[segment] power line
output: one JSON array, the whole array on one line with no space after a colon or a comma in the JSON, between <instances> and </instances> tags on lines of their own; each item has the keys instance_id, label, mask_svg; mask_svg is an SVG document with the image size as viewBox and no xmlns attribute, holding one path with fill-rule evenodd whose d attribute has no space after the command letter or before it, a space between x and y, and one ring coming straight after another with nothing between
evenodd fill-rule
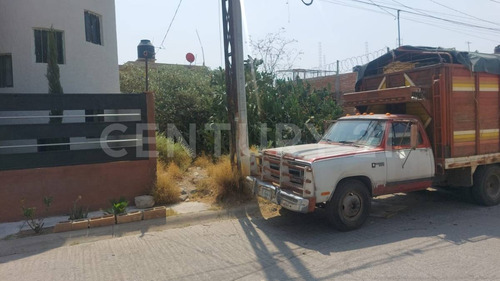
<instances>
[{"instance_id":1,"label":"power line","mask_svg":"<svg viewBox=\"0 0 500 281\"><path fill-rule=\"evenodd\" d=\"M350 1L367 5L381 7L392 10L400 10L403 12L410 14L421 16L438 20L455 24L470 27L486 30L488 30L496 33L500 33L500 29L498 28L488 27L475 24L467 23L459 21L444 18L425 13L421 12L413 12L409 10L397 9L396 8L378 4L374 4L372 3L359 0L350 0ZM411 10L418 11L414 9L410 7ZM402 6L409 7L405 5L404 5Z\"/></svg>"},{"instance_id":2,"label":"power line","mask_svg":"<svg viewBox=\"0 0 500 281\"><path fill-rule=\"evenodd\" d=\"M400 8L403 4L399 7L389 6L388 2L383 1L376 1L375 5L364 1L348 0L319 0L327 3L368 11L380 14L386 14L383 12L365 7L369 5L370 6L375 7L379 5L384 8L392 10L400 10L406 13L405 19L422 24L428 25L446 30L493 42L497 42L497 39L487 38L490 36L497 36L498 32L498 28L493 30L487 29L478 29L476 25L470 24L472 25L465 24L458 30L456 26L456 21L443 21L441 17L432 15L424 16L430 19L425 22L412 17L420 18L424 15L421 14L427 10L413 9L418 12L409 11L406 9ZM442 14L453 17L457 17L458 16L437 12L438 14ZM377 4L381 2L387 5L384 5ZM436 12L428 11L434 14L436 14ZM465 32L469 28L469 33ZM449 26L442 25L447 23ZM363 4L364 6L358 6ZM452 25L456 27L454 29Z\"/></svg>"},{"instance_id":3,"label":"power line","mask_svg":"<svg viewBox=\"0 0 500 281\"><path fill-rule=\"evenodd\" d=\"M445 5L440 3L433 0L429 0L432 2L438 5L443 7L454 11L467 16L471 18L477 19L477 20L485 22L496 25L500 25L500 24L499 24L495 22L490 21L483 19L480 18L466 13L451 7Z\"/></svg>"},{"instance_id":4,"label":"power line","mask_svg":"<svg viewBox=\"0 0 500 281\"><path fill-rule=\"evenodd\" d=\"M422 11L422 10L411 7L401 3L395 0L392 0L392 2L394 2L398 4L403 7L407 8L423 15L427 16L431 16L431 15L427 13Z\"/></svg>"},{"instance_id":5,"label":"power line","mask_svg":"<svg viewBox=\"0 0 500 281\"><path fill-rule=\"evenodd\" d=\"M435 15L440 15L453 18L461 21L465 20L463 19L465 18L461 15L458 15L455 13L452 14L438 11L434 9L433 10L429 10L418 8L419 9L413 8L411 8L417 11L425 12L434 14ZM376 2L385 4L391 6L394 1L391 0L389 3L389 1L381 0L376 0ZM404 6L400 4L401 5L397 5L397 7L392 7L395 9L401 9L398 7L404 7ZM480 21L469 17L468 18L469 20L478 21Z\"/></svg>"},{"instance_id":6,"label":"power line","mask_svg":"<svg viewBox=\"0 0 500 281\"><path fill-rule=\"evenodd\" d=\"M374 1L370 0L369 0L370 2L377 6L377 7L390 15L394 17L397 17L391 13L386 9L375 3Z\"/></svg>"},{"instance_id":7,"label":"power line","mask_svg":"<svg viewBox=\"0 0 500 281\"><path fill-rule=\"evenodd\" d=\"M358 6L354 6L354 5L347 4L338 0L323 0L321 1L329 3L331 4L343 6L368 11L375 13L381 14L385 14L385 13L380 11L367 8Z\"/></svg>"},{"instance_id":8,"label":"power line","mask_svg":"<svg viewBox=\"0 0 500 281\"><path fill-rule=\"evenodd\" d=\"M428 25L434 27L440 28L446 30L447 30L458 33L477 38L493 42L498 42L498 40L496 40L479 36L477 34L473 34L465 32L456 29L450 28L452 27L447 27L434 23L425 22L423 21L407 17L406 19L410 21L416 22L422 24Z\"/></svg>"},{"instance_id":9,"label":"power line","mask_svg":"<svg viewBox=\"0 0 500 281\"><path fill-rule=\"evenodd\" d=\"M378 10L371 9L366 7L367 5L375 7L375 5L369 5L371 4L366 2L360 1L363 3L356 3L357 1L347 0L319 0L331 4L337 5L368 11L375 13L382 14L386 14ZM404 12L407 12L407 16L404 17L407 18L411 15L422 16L418 13L412 12L405 9L400 8L403 5L399 5L400 7L388 6L380 5L392 10L400 10ZM476 29L474 31L475 34L480 33L496 34L499 33L494 31L488 30L478 30L477 28L468 26L464 26L464 28ZM441 14L453 17L457 17L456 15L452 15L444 13L434 12L436 14ZM442 21L437 19L429 18L431 20L435 20L437 26ZM415 22L422 23L422 22L414 20ZM358 5L361 5L365 3L364 7ZM383 1L376 1L379 2L383 2L390 5ZM448 23L450 24L457 25L454 23ZM475 36L474 37L480 38L482 37ZM427 11L422 9L421 11ZM490 41L490 39L485 39ZM462 18L464 17L459 17ZM447 28L442 28L445 29ZM462 33L465 34L467 33Z\"/></svg>"},{"instance_id":10,"label":"power line","mask_svg":"<svg viewBox=\"0 0 500 281\"><path fill-rule=\"evenodd\" d=\"M172 25L176 17L178 11L183 0L180 0L174 14L172 19L164 36L159 48L161 49L164 48L164 45L163 45L169 32Z\"/></svg>"},{"instance_id":11,"label":"power line","mask_svg":"<svg viewBox=\"0 0 500 281\"><path fill-rule=\"evenodd\" d=\"M386 14L378 10L370 9L371 8L366 8L366 4L371 4L366 2L360 3L352 3L352 0L319 0L331 4L337 5L368 11L375 13L382 14ZM435 11L431 11L423 9L414 9L418 13L412 12L409 13L420 15L420 13L431 12L434 14L447 16L448 17L455 18L462 23L468 23L463 21L463 16L459 16L455 14L444 13ZM393 10L400 10L403 12L410 12L405 9L399 8L405 6L401 4L395 6L386 6L389 5L393 5L391 0L391 4L386 1L377 0L375 1L376 5L371 5L372 6L380 5L381 7L376 7L379 9L382 7ZM377 4L383 2L385 5ZM351 2L351 4L347 4L346 2ZM363 3L365 7L361 6ZM493 31L487 31L490 32L495 32ZM454 22L450 24L455 24Z\"/></svg>"},{"instance_id":12,"label":"power line","mask_svg":"<svg viewBox=\"0 0 500 281\"><path fill-rule=\"evenodd\" d=\"M417 21L418 18L422 19L420 16L412 14L407 14L404 18L408 20L413 19L412 21L429 25L439 28L441 28L455 31L460 33L460 31L469 32L474 33L474 37L481 38L476 35L483 35L488 37L493 36L497 37L498 33L488 30L483 30L475 28L476 27L462 26L460 27L452 23L443 22L439 20L433 19L429 19L424 22L420 21ZM471 34L461 32L464 34L471 35ZM449 29L452 28L454 29Z\"/></svg>"}]
</instances>

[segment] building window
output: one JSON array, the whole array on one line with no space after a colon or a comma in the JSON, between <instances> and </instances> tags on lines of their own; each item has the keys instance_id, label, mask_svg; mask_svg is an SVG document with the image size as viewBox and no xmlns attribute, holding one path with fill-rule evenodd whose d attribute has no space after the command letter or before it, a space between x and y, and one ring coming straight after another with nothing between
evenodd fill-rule
<instances>
[{"instance_id":1,"label":"building window","mask_svg":"<svg viewBox=\"0 0 500 281\"><path fill-rule=\"evenodd\" d=\"M34 29L35 43L35 47L36 63L47 63L48 51L48 35L51 30L45 29ZM58 64L64 64L63 33L62 31L54 31L55 33L56 42L57 56L57 60Z\"/></svg>"},{"instance_id":2,"label":"building window","mask_svg":"<svg viewBox=\"0 0 500 281\"><path fill-rule=\"evenodd\" d=\"M0 54L0 88L13 87L13 83L12 64L12 58L11 54Z\"/></svg>"},{"instance_id":3,"label":"building window","mask_svg":"<svg viewBox=\"0 0 500 281\"><path fill-rule=\"evenodd\" d=\"M84 14L85 22L85 31L86 41L89 42L100 45L102 45L101 34L101 17L98 15L87 11L86 10Z\"/></svg>"}]
</instances>

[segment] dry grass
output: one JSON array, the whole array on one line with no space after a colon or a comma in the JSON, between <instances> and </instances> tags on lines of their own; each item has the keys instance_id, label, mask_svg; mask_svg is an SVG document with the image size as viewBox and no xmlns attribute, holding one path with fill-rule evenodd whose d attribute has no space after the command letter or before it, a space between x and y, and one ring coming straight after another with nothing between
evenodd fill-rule
<instances>
[{"instance_id":1,"label":"dry grass","mask_svg":"<svg viewBox=\"0 0 500 281\"><path fill-rule=\"evenodd\" d=\"M196 193L191 197L197 201L198 201L211 204L215 203L215 189L213 186L212 181L208 178L203 180L196 183Z\"/></svg>"},{"instance_id":2,"label":"dry grass","mask_svg":"<svg viewBox=\"0 0 500 281\"><path fill-rule=\"evenodd\" d=\"M197 188L200 197L213 198L214 203L223 204L237 204L249 200L251 197L243 182L243 179L238 172L231 169L231 164L228 157L221 157L217 163L207 166L208 178L198 183Z\"/></svg>"},{"instance_id":3,"label":"dry grass","mask_svg":"<svg viewBox=\"0 0 500 281\"><path fill-rule=\"evenodd\" d=\"M170 175L173 179L176 179L181 180L183 177L183 173L177 164L176 164L172 162L172 163L169 164L166 169L166 173Z\"/></svg>"},{"instance_id":4,"label":"dry grass","mask_svg":"<svg viewBox=\"0 0 500 281\"><path fill-rule=\"evenodd\" d=\"M175 168L169 168L173 166L171 165L167 168L159 161L157 168L157 181L152 193L156 204L169 204L178 202L181 190L177 184L174 177L168 170L175 170Z\"/></svg>"},{"instance_id":5,"label":"dry grass","mask_svg":"<svg viewBox=\"0 0 500 281\"><path fill-rule=\"evenodd\" d=\"M206 168L213 165L213 163L212 159L205 155L206 154L201 154L203 155L197 157L194 162L193 165L197 167Z\"/></svg>"}]
</instances>

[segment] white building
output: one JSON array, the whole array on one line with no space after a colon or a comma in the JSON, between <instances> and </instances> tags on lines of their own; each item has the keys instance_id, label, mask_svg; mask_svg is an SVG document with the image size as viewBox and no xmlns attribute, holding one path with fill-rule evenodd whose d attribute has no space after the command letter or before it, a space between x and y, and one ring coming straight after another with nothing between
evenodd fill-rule
<instances>
[{"instance_id":1,"label":"white building","mask_svg":"<svg viewBox=\"0 0 500 281\"><path fill-rule=\"evenodd\" d=\"M114 0L0 0L0 93L48 93L48 83L46 77L47 31L52 27L56 32L57 37L61 82L64 93L120 93L119 80L116 31L115 8Z\"/></svg>"},{"instance_id":2,"label":"white building","mask_svg":"<svg viewBox=\"0 0 500 281\"><path fill-rule=\"evenodd\" d=\"M47 31L53 28L56 32L56 36L61 85L65 94L80 93L120 93L116 33L115 0L0 0L0 93L48 93L47 66ZM49 111L18 111L16 112L0 112L0 124L20 124L49 123ZM0 141L0 153L24 153L37 151L37 139L12 141ZM83 114L110 113L108 109L103 112L89 112L81 110L64 110L63 123L86 122ZM83 149L89 145L72 145L88 141L86 137L74 137L69 140L72 149ZM34 119L29 116L39 116ZM17 146L25 146L20 148L13 148Z\"/></svg>"}]
</instances>

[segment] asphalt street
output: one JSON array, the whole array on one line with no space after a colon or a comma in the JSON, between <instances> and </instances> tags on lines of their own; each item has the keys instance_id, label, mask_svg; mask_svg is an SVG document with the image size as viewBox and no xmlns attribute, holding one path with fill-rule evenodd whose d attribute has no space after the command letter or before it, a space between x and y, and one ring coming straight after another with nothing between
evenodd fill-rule
<instances>
[{"instance_id":1,"label":"asphalt street","mask_svg":"<svg viewBox=\"0 0 500 281\"><path fill-rule=\"evenodd\" d=\"M23 247L8 251L7 246L20 241L1 241L5 250L0 249L0 280L236 280L500 280L500 206L490 207L478 207L470 201L465 192L453 193L446 191L426 191L408 194L401 194L374 199L373 214L361 229L343 233L335 230L328 224L323 210L308 215L285 213L281 216L264 220L255 209L240 218L207 220L198 224L183 225L173 228L154 228L129 233L125 235L96 235L91 239L58 244L51 243L57 234L44 235L34 238L23 238Z\"/></svg>"}]
</instances>

